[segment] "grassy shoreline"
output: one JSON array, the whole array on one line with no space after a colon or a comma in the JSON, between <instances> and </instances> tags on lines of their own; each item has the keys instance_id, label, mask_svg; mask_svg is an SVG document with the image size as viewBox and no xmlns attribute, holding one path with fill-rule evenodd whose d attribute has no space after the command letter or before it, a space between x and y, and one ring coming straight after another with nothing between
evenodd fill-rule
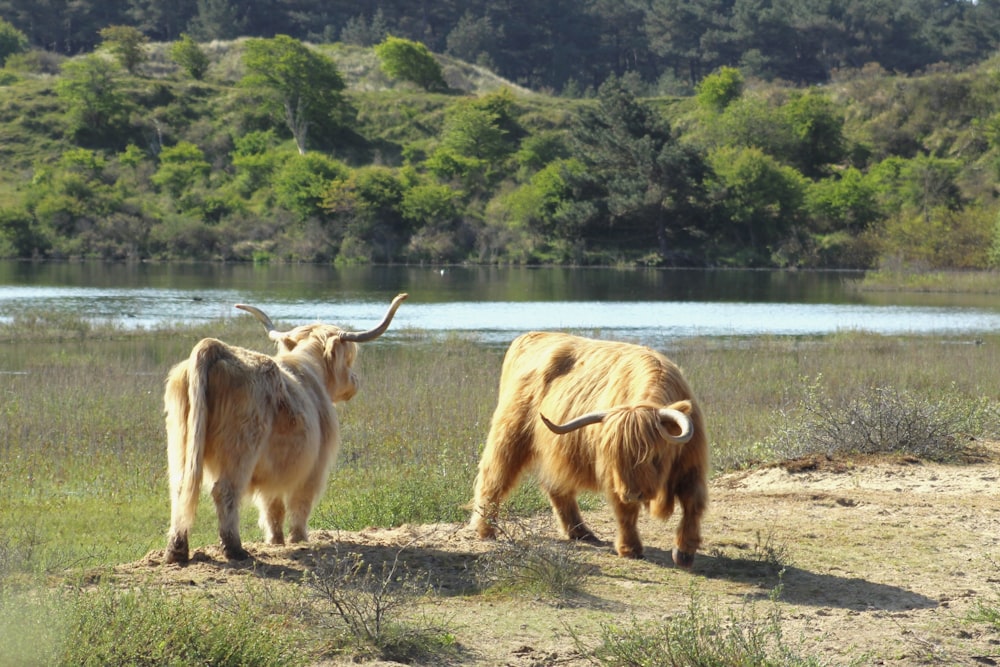
<instances>
[{"instance_id":1,"label":"grassy shoreline","mask_svg":"<svg viewBox=\"0 0 1000 667\"><path fill-rule=\"evenodd\" d=\"M851 282L852 288L860 292L911 292L934 293L980 294L1000 294L1000 273L993 271L924 271L893 268L867 272L862 280Z\"/></svg>"}]
</instances>

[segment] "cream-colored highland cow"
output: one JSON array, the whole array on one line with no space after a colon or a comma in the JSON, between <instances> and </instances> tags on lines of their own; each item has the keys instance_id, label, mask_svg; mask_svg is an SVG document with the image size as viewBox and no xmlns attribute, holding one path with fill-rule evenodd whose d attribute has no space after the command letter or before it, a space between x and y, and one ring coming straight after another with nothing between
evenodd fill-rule
<instances>
[{"instance_id":1,"label":"cream-colored highland cow","mask_svg":"<svg viewBox=\"0 0 1000 667\"><path fill-rule=\"evenodd\" d=\"M168 564L189 560L189 531L193 524L202 485L210 487L216 510L223 553L229 559L248 559L238 531L240 502L245 495L252 493L260 513L259 523L269 544L282 544L285 540L283 526L288 515L290 542L307 540L307 523L314 505L322 493L339 447L339 425L333 403L351 399L360 385L352 368L360 343L376 339L385 332L406 294L395 297L381 323L367 332L349 332L328 324L303 325L286 332L277 331L268 316L254 306L236 305L261 321L279 350L273 357L208 338L196 344L188 359L173 366L166 381L165 406L171 498L171 522L165 557Z\"/></svg>"},{"instance_id":2,"label":"cream-colored highland cow","mask_svg":"<svg viewBox=\"0 0 1000 667\"><path fill-rule=\"evenodd\" d=\"M690 567L701 542L700 523L707 501L707 441L703 416L680 369L663 355L639 345L589 339L561 333L534 332L521 335L510 346L503 360L498 401L476 479L471 526L483 538L495 537L499 507L526 470L533 470L548 495L559 524L568 538L596 542L597 538L585 524L576 499L581 490L603 490L611 504L619 527L615 547L621 557L641 558L644 550L635 524L643 506L660 519L670 518L677 500L683 510L672 555L677 566Z\"/></svg>"}]
</instances>

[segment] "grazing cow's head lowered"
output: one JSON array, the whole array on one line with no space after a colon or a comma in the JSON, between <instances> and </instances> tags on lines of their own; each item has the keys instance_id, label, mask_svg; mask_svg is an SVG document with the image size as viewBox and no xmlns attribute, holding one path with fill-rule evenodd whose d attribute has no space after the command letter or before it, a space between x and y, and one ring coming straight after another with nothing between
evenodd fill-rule
<instances>
[{"instance_id":1,"label":"grazing cow's head lowered","mask_svg":"<svg viewBox=\"0 0 1000 667\"><path fill-rule=\"evenodd\" d=\"M333 403L351 399L360 386L353 370L359 344L376 339L385 332L406 294L395 297L381 323L369 331L352 332L327 324L303 325L282 333L264 312L252 306L236 305L259 320L279 349L273 357L208 338L197 343L188 358L174 366L168 375L164 399L166 418L171 497L171 524L165 562L186 562L189 557L188 535L194 519L202 484L210 485L219 521L219 536L227 559L247 559L239 534L239 504L244 495L252 493L260 512L260 524L268 543L284 544L284 525L287 514L290 542L307 540L307 522L316 501L321 495L339 446L339 427Z\"/></svg>"},{"instance_id":2,"label":"grazing cow's head lowered","mask_svg":"<svg viewBox=\"0 0 1000 667\"><path fill-rule=\"evenodd\" d=\"M673 558L679 566L690 567L700 542L700 518L707 502L707 441L702 415L679 368L661 355L643 346L582 338L560 333L533 332L515 339L505 356L500 382L499 399L477 476L472 526L482 537L494 536L499 504L509 494L524 471L533 468L547 493L556 516L569 538L596 542L596 537L584 523L575 497L581 489L603 490L611 503L618 523L617 552L624 557L642 557L642 545L635 525L642 506L658 518L669 519L678 500L684 513L678 529Z\"/></svg>"}]
</instances>

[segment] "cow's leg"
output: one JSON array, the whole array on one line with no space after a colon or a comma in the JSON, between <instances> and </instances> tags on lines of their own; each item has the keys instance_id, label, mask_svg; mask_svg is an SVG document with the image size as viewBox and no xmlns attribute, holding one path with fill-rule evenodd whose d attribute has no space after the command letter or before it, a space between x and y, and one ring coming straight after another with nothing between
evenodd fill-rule
<instances>
[{"instance_id":1,"label":"cow's leg","mask_svg":"<svg viewBox=\"0 0 1000 667\"><path fill-rule=\"evenodd\" d=\"M308 521L320 489L314 489L311 484L297 491L289 499L290 523L289 541L293 543L308 541Z\"/></svg>"},{"instance_id":2,"label":"cow's leg","mask_svg":"<svg viewBox=\"0 0 1000 667\"><path fill-rule=\"evenodd\" d=\"M259 525L264 535L265 541L270 544L285 544L283 528L286 509L284 500L281 496L269 497L258 493L256 500L259 511Z\"/></svg>"},{"instance_id":3,"label":"cow's leg","mask_svg":"<svg viewBox=\"0 0 1000 667\"><path fill-rule=\"evenodd\" d=\"M637 520L641 507L641 503L624 503L615 494L610 500L617 523L617 534L615 542L615 547L618 555L622 557L639 559L643 558L643 548L637 528Z\"/></svg>"},{"instance_id":4,"label":"cow's leg","mask_svg":"<svg viewBox=\"0 0 1000 667\"><path fill-rule=\"evenodd\" d=\"M470 526L483 538L493 538L496 534L496 525L499 514L499 506L515 486L532 459L530 438L518 434L524 431L515 424L510 425L493 423L479 466L479 470L475 484L473 508Z\"/></svg>"},{"instance_id":5,"label":"cow's leg","mask_svg":"<svg viewBox=\"0 0 1000 667\"><path fill-rule=\"evenodd\" d=\"M569 539L595 543L599 542L598 539L585 523L580 511L575 493L557 493L548 489L549 498L555 517L564 533Z\"/></svg>"},{"instance_id":6,"label":"cow's leg","mask_svg":"<svg viewBox=\"0 0 1000 667\"><path fill-rule=\"evenodd\" d=\"M672 555L675 564L681 567L690 568L693 564L695 554L701 543L701 535L700 528L702 515L707 505L708 491L702 475L692 470L679 483L676 496L681 505L683 514L676 533L676 545Z\"/></svg>"},{"instance_id":7,"label":"cow's leg","mask_svg":"<svg viewBox=\"0 0 1000 667\"><path fill-rule=\"evenodd\" d=\"M215 482L212 489L212 496L215 503L218 517L220 539L225 557L230 560L243 560L249 558L249 553L242 548L239 532L239 505L241 498L240 490L243 486L237 486L229 477L223 477Z\"/></svg>"},{"instance_id":8,"label":"cow's leg","mask_svg":"<svg viewBox=\"0 0 1000 667\"><path fill-rule=\"evenodd\" d=\"M171 521L165 556L166 563L186 563L189 559L189 532L192 521L183 503L179 500L176 488L171 489ZM172 482L171 487L175 486Z\"/></svg>"}]
</instances>

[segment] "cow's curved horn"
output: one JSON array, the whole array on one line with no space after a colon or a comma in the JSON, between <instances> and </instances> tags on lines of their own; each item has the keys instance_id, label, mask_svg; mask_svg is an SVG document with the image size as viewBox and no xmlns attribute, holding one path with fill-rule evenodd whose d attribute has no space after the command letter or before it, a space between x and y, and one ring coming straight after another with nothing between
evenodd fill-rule
<instances>
[{"instance_id":1,"label":"cow's curved horn","mask_svg":"<svg viewBox=\"0 0 1000 667\"><path fill-rule=\"evenodd\" d=\"M256 307L244 304L236 304L235 307L249 313L262 323L266 330L270 339L274 340L278 340L284 337L284 334L276 329L270 318L262 311Z\"/></svg>"},{"instance_id":2,"label":"cow's curved horn","mask_svg":"<svg viewBox=\"0 0 1000 667\"><path fill-rule=\"evenodd\" d=\"M689 416L682 411L671 408L660 408L657 413L662 424L668 421L676 423L680 430L679 435L670 435L668 436L671 441L678 444L683 444L689 441L692 437L694 433L693 425Z\"/></svg>"},{"instance_id":3,"label":"cow's curved horn","mask_svg":"<svg viewBox=\"0 0 1000 667\"><path fill-rule=\"evenodd\" d=\"M545 425L553 432L560 435L569 433L585 426L603 422L610 411L605 410L585 414L561 425L553 423L543 415L540 416Z\"/></svg>"},{"instance_id":4,"label":"cow's curved horn","mask_svg":"<svg viewBox=\"0 0 1000 667\"><path fill-rule=\"evenodd\" d=\"M367 342L375 339L379 337L386 331L394 316L396 311L404 300L408 297L408 293L401 293L394 298L388 310L381 323L374 328L367 331L357 332L345 332L341 334L341 339L352 342Z\"/></svg>"}]
</instances>

